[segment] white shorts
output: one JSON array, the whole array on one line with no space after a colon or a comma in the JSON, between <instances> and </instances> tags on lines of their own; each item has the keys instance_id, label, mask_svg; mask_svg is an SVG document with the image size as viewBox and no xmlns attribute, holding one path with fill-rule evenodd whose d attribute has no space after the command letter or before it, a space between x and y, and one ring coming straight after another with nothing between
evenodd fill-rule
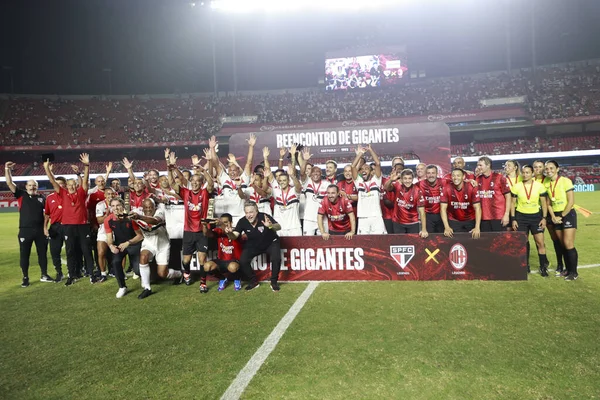
<instances>
[{"instance_id":1,"label":"white shorts","mask_svg":"<svg viewBox=\"0 0 600 400\"><path fill-rule=\"evenodd\" d=\"M303 223L303 235L306 236L321 235L321 233L319 229L318 224L316 221L310 221L304 220ZM325 232L328 232L328 220L324 218L323 222L324 226Z\"/></svg>"},{"instance_id":2,"label":"white shorts","mask_svg":"<svg viewBox=\"0 0 600 400\"><path fill-rule=\"evenodd\" d=\"M97 242L103 242L107 243L107 236L103 229L102 231L99 230L97 234Z\"/></svg>"},{"instance_id":3,"label":"white shorts","mask_svg":"<svg viewBox=\"0 0 600 400\"><path fill-rule=\"evenodd\" d=\"M358 235L372 235L387 234L386 229L382 217L364 217L362 218L358 218Z\"/></svg>"},{"instance_id":4,"label":"white shorts","mask_svg":"<svg viewBox=\"0 0 600 400\"><path fill-rule=\"evenodd\" d=\"M298 228L286 229L284 231L284 229L277 231L278 236L282 237L297 236L302 236L302 230L299 226Z\"/></svg>"},{"instance_id":5,"label":"white shorts","mask_svg":"<svg viewBox=\"0 0 600 400\"><path fill-rule=\"evenodd\" d=\"M153 257L158 265L169 265L170 246L170 242L168 238L163 235L154 235L145 237L142 243L141 251L146 250L151 253Z\"/></svg>"}]
</instances>

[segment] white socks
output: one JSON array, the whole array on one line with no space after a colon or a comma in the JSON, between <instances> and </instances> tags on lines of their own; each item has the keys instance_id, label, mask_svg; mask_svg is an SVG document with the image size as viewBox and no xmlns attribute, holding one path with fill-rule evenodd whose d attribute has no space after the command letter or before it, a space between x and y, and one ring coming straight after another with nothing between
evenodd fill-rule
<instances>
[{"instance_id":1,"label":"white socks","mask_svg":"<svg viewBox=\"0 0 600 400\"><path fill-rule=\"evenodd\" d=\"M169 269L166 279L176 279L181 277L182 276L182 272L179 270Z\"/></svg>"},{"instance_id":2,"label":"white socks","mask_svg":"<svg viewBox=\"0 0 600 400\"><path fill-rule=\"evenodd\" d=\"M140 264L139 266L141 281L141 286L145 289L151 290L150 281L150 274L151 274L149 265L147 264Z\"/></svg>"}]
</instances>

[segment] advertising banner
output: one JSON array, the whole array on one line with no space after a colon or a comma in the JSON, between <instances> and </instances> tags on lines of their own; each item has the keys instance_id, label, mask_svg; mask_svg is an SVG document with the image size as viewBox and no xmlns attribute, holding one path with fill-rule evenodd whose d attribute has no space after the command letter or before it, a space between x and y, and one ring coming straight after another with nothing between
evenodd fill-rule
<instances>
[{"instance_id":1,"label":"advertising banner","mask_svg":"<svg viewBox=\"0 0 600 400\"><path fill-rule=\"evenodd\" d=\"M294 143L309 147L314 159L334 159L339 162L354 160L356 147L370 145L379 156L395 156L401 154L412 153L425 162L443 167L450 165L450 134L448 126L442 122L430 122L411 124L376 124L361 126L345 126L338 129L309 129L262 131L256 132L257 142L254 151L254 159L255 163L262 159L262 148L269 147L275 159L277 149L283 147L289 148ZM248 149L247 142L250 132L234 134L229 140L229 151L235 154L246 154Z\"/></svg>"},{"instance_id":2,"label":"advertising banner","mask_svg":"<svg viewBox=\"0 0 600 400\"><path fill-rule=\"evenodd\" d=\"M479 240L473 240L469 234L456 234L454 238L447 238L440 234L434 234L425 240L415 235L357 235L351 241L335 235L326 241L319 236L282 238L282 267L280 275L280 281L364 281L391 280L527 280L526 255L526 237L524 233L516 232L503 232L501 233L484 233ZM270 266L265 255L256 258L253 262L253 266L260 280L270 280Z\"/></svg>"}]
</instances>

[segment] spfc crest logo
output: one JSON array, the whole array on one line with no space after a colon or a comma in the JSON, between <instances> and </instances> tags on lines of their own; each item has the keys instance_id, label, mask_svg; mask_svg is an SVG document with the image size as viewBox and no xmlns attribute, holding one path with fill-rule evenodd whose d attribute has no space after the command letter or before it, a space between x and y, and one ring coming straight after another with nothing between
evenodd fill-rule
<instances>
[{"instance_id":1,"label":"spfc crest logo","mask_svg":"<svg viewBox=\"0 0 600 400\"><path fill-rule=\"evenodd\" d=\"M410 245L408 246L390 246L390 254L394 260L395 260L402 269L406 267L415 254L415 245Z\"/></svg>"}]
</instances>

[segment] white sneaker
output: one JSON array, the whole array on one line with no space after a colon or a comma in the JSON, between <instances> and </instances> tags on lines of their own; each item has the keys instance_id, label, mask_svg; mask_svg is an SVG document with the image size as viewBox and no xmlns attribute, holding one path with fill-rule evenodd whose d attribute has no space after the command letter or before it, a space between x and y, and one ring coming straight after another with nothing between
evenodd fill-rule
<instances>
[{"instance_id":1,"label":"white sneaker","mask_svg":"<svg viewBox=\"0 0 600 400\"><path fill-rule=\"evenodd\" d=\"M133 279L136 280L140 278L140 276L134 273L133 275Z\"/></svg>"},{"instance_id":2,"label":"white sneaker","mask_svg":"<svg viewBox=\"0 0 600 400\"><path fill-rule=\"evenodd\" d=\"M119 289L116 295L116 298L120 298L124 297L127 293L127 288L125 287Z\"/></svg>"}]
</instances>

